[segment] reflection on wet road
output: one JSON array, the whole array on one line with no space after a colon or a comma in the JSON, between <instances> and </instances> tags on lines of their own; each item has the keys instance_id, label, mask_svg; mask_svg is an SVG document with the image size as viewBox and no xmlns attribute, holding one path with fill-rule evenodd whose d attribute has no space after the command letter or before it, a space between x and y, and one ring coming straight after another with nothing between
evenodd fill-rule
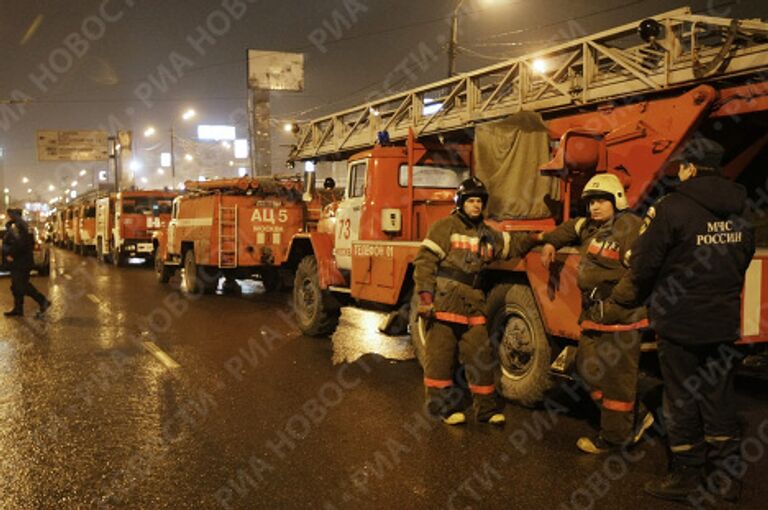
<instances>
[{"instance_id":1,"label":"reflection on wet road","mask_svg":"<svg viewBox=\"0 0 768 510\"><path fill-rule=\"evenodd\" d=\"M0 509L115 509L436 508L576 508L632 508L677 509L677 505L654 502L642 495L642 483L665 469L666 459L658 438L641 446L636 456L607 460L578 454L574 446L576 438L594 431L582 406L564 413L507 406L508 426L501 430L471 422L464 427L448 428L424 415L422 373L405 338L389 338L376 332L382 315L344 308L339 331L332 338L306 338L297 331L288 293L192 296L180 292L177 277L168 285L158 285L148 267L115 268L56 249L55 270L49 279L34 276L34 283L55 302L44 321L30 318L34 308L30 301L27 319L0 318ZM762 435L768 431L768 406L763 387L742 387L739 399L745 410L748 436L768 450ZM754 459L742 508L762 508L768 492L761 480L768 466L764 454ZM0 306L11 307L8 278L0 278Z\"/></svg>"},{"instance_id":2,"label":"reflection on wet road","mask_svg":"<svg viewBox=\"0 0 768 510\"><path fill-rule=\"evenodd\" d=\"M414 352L408 336L395 337L384 335L379 332L379 326L387 315L383 313L363 310L351 307L343 307L340 319L339 326L331 337L333 348L333 364L354 362L365 354L376 354L391 360L405 360L414 359Z\"/></svg>"}]
</instances>

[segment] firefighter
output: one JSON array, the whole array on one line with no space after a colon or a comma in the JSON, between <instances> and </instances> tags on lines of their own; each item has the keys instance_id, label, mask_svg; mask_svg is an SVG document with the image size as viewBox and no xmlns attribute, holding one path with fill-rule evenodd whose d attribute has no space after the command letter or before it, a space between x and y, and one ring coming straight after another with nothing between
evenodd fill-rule
<instances>
[{"instance_id":1,"label":"firefighter","mask_svg":"<svg viewBox=\"0 0 768 510\"><path fill-rule=\"evenodd\" d=\"M486 264L495 259L519 256L529 248L525 243L531 243L528 235L503 233L494 230L485 224L483 212L488 200L488 191L480 180L474 177L461 182L455 196L455 209L451 215L436 222L430 229L419 251L414 263L415 290L419 297L418 315L430 323L425 342L424 382L427 392L427 407L430 413L443 419L447 425L465 424L467 417L460 405L463 393L453 385L454 359L464 365L474 404L476 420L502 426L506 420L497 402L494 383L493 358L486 326L485 307L485 296L480 284L480 271Z\"/></svg>"},{"instance_id":2,"label":"firefighter","mask_svg":"<svg viewBox=\"0 0 768 510\"><path fill-rule=\"evenodd\" d=\"M8 209L7 213L10 220L6 225L6 230L3 240L3 255L9 264L12 282L11 289L14 299L14 305L13 309L4 313L5 316L23 316L24 298L28 296L32 297L39 305L38 317L42 316L50 306L48 299L34 287L30 280L30 272L34 264L33 257L34 239L27 224L22 218L22 209Z\"/></svg>"},{"instance_id":3,"label":"firefighter","mask_svg":"<svg viewBox=\"0 0 768 510\"><path fill-rule=\"evenodd\" d=\"M628 268L632 246L638 235L642 220L629 210L623 186L615 174L603 173L594 176L587 182L581 197L587 204L589 216L568 220L553 230L540 236L544 244L541 254L543 265L548 268L555 258L556 251L565 246L580 246L581 259L578 271L578 286L582 293L582 312L579 320L582 331L576 358L578 374L589 388L591 396L601 412L600 432L594 437L580 437L576 446L584 452L592 454L606 453L627 444L636 443L653 422L653 416L635 402L640 352L641 329L647 326L644 306L620 306L607 299Z\"/></svg>"},{"instance_id":4,"label":"firefighter","mask_svg":"<svg viewBox=\"0 0 768 510\"><path fill-rule=\"evenodd\" d=\"M645 491L656 497L675 500L707 499L712 497L704 488L731 502L739 499L744 468L740 455L740 429L737 422L733 381L734 362L739 356L732 343L741 337L741 294L747 269L755 250L754 229L742 218L747 194L745 188L720 176L719 168L724 149L714 141L699 138L686 145L678 165L679 186L647 210L641 234L633 251L630 277L637 299L649 298L650 321L658 336L659 359L664 386L664 411L672 460L669 473L663 478L646 484ZM630 301L631 294L616 293L617 301Z\"/></svg>"},{"instance_id":5,"label":"firefighter","mask_svg":"<svg viewBox=\"0 0 768 510\"><path fill-rule=\"evenodd\" d=\"M336 181L331 177L326 177L323 182L323 186L322 190L318 190L321 204L323 208L341 199L343 190L336 190Z\"/></svg>"}]
</instances>

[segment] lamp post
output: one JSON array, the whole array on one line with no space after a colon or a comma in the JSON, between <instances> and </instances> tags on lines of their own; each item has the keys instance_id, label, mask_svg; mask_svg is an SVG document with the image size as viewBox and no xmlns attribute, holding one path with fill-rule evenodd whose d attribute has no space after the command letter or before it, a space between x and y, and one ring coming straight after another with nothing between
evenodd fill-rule
<instances>
[{"instance_id":1,"label":"lamp post","mask_svg":"<svg viewBox=\"0 0 768 510\"><path fill-rule=\"evenodd\" d=\"M466 0L455 0L454 8L451 16L450 25L450 32L448 44L448 78L452 77L456 74L455 69L455 63L458 52L458 31L459 11ZM497 3L497 0L484 0L480 3L488 5Z\"/></svg>"},{"instance_id":2,"label":"lamp post","mask_svg":"<svg viewBox=\"0 0 768 510\"><path fill-rule=\"evenodd\" d=\"M458 40L458 17L459 11L465 0L457 0L451 16L450 27L450 32L448 46L448 78L454 77L455 72L455 61L457 52Z\"/></svg>"},{"instance_id":3,"label":"lamp post","mask_svg":"<svg viewBox=\"0 0 768 510\"><path fill-rule=\"evenodd\" d=\"M175 157L175 122L172 122L169 129L170 139L170 157L171 179L171 188L175 189L176 185L175 178L176 178ZM194 109L189 108L182 113L181 118L182 120L187 121L195 117L197 114ZM150 125L144 132L144 136L148 138L154 136L156 133L156 129Z\"/></svg>"}]
</instances>

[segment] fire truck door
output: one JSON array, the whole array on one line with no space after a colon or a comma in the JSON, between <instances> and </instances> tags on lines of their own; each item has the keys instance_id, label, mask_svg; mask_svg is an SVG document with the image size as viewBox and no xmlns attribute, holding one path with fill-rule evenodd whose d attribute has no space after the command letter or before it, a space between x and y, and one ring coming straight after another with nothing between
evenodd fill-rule
<instances>
[{"instance_id":1,"label":"fire truck door","mask_svg":"<svg viewBox=\"0 0 768 510\"><path fill-rule=\"evenodd\" d=\"M335 244L334 253L338 268L351 270L352 264L352 242L359 239L359 225L362 205L364 200L367 166L367 161L357 161L349 164L345 199L341 201L337 210L335 232Z\"/></svg>"}]
</instances>

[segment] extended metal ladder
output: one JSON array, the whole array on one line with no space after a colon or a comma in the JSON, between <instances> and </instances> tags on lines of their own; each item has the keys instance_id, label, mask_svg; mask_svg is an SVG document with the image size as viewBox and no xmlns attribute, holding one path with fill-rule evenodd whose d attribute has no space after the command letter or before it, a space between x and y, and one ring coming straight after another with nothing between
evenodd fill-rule
<instances>
[{"instance_id":1,"label":"extended metal ladder","mask_svg":"<svg viewBox=\"0 0 768 510\"><path fill-rule=\"evenodd\" d=\"M378 131L387 131L391 141L406 140L410 128L418 136L461 130L481 122L497 119L523 110L545 112L584 106L613 99L631 97L743 75L757 75L768 71L768 23L758 20L745 20L695 15L686 7L584 37L575 37L569 42L397 94L372 101L301 124L296 145L289 157L291 161L340 156L375 145Z\"/></svg>"},{"instance_id":2,"label":"extended metal ladder","mask_svg":"<svg viewBox=\"0 0 768 510\"><path fill-rule=\"evenodd\" d=\"M230 207L219 205L218 240L218 247L219 253L218 268L234 268L238 266L238 209L237 205Z\"/></svg>"}]
</instances>

